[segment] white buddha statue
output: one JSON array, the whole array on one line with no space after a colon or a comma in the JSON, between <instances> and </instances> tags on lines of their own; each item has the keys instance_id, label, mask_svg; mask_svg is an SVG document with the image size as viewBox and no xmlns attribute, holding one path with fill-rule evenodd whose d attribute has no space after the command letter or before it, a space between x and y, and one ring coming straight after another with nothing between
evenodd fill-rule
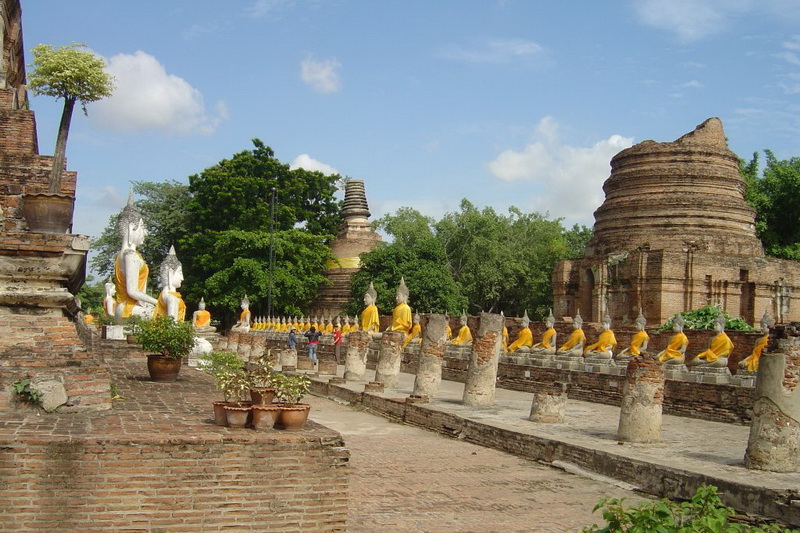
<instances>
[{"instance_id":1,"label":"white buddha statue","mask_svg":"<svg viewBox=\"0 0 800 533\"><path fill-rule=\"evenodd\" d=\"M160 294L153 314L153 318L157 318L161 316L168 316L177 322L181 322L185 320L186 306L181 294L177 290L181 286L183 279L182 266L175 253L174 246L171 246L167 256L161 265L159 271L159 279L162 286L162 290Z\"/></svg>"},{"instance_id":2,"label":"white buddha statue","mask_svg":"<svg viewBox=\"0 0 800 533\"><path fill-rule=\"evenodd\" d=\"M556 351L556 355L563 355L573 357L579 357L583 355L583 350L586 340L585 334L582 329L583 320L578 311L573 320L573 332L564 344Z\"/></svg>"},{"instance_id":3,"label":"white buddha statue","mask_svg":"<svg viewBox=\"0 0 800 533\"><path fill-rule=\"evenodd\" d=\"M212 333L216 332L216 328L211 325L211 316L210 312L206 310L206 305L202 296L198 305L198 309L193 313L192 322L194 330L199 333Z\"/></svg>"},{"instance_id":4,"label":"white buddha statue","mask_svg":"<svg viewBox=\"0 0 800 533\"><path fill-rule=\"evenodd\" d=\"M127 204L120 213L118 221L118 229L122 242L120 250L115 259L115 283L117 304L114 315L118 323L132 316L148 319L152 318L153 313L157 300L146 293L149 269L147 264L138 252L137 247L142 245L147 234L141 214L133 203L133 196L131 192Z\"/></svg>"},{"instance_id":5,"label":"white buddha statue","mask_svg":"<svg viewBox=\"0 0 800 533\"><path fill-rule=\"evenodd\" d=\"M103 302L103 306L105 314L110 317L114 317L117 303L115 298L116 290L115 284L112 282L108 282L104 284L105 290L105 296Z\"/></svg>"},{"instance_id":6,"label":"white buddha statue","mask_svg":"<svg viewBox=\"0 0 800 533\"><path fill-rule=\"evenodd\" d=\"M251 318L251 313L249 309L250 302L246 294L241 301L240 305L242 310L238 321L231 329L232 331L247 332L250 330Z\"/></svg>"},{"instance_id":7,"label":"white buddha statue","mask_svg":"<svg viewBox=\"0 0 800 533\"><path fill-rule=\"evenodd\" d=\"M555 322L555 318L552 313L552 308L546 320L547 329L543 332L541 341L534 344L531 348L531 353L539 355L552 355L556 352L557 332L554 327Z\"/></svg>"}]
</instances>

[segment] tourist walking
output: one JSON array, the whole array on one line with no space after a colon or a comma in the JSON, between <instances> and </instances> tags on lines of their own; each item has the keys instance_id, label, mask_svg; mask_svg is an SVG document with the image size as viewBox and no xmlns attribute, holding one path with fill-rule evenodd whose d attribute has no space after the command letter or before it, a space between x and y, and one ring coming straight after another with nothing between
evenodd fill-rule
<instances>
[{"instance_id":1,"label":"tourist walking","mask_svg":"<svg viewBox=\"0 0 800 533\"><path fill-rule=\"evenodd\" d=\"M320 332L312 325L311 328L304 334L308 339L308 346L307 348L308 356L312 363L317 363L317 350L320 336Z\"/></svg>"}]
</instances>

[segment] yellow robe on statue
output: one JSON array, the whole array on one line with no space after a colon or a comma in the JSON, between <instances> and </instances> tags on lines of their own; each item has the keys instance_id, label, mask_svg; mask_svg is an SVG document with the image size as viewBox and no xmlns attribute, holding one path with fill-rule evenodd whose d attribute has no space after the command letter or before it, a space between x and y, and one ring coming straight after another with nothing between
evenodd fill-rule
<instances>
[{"instance_id":1,"label":"yellow robe on statue","mask_svg":"<svg viewBox=\"0 0 800 533\"><path fill-rule=\"evenodd\" d=\"M536 349L543 349L548 350L554 347L550 344L552 340L556 333L555 328L548 328L543 334L542 339Z\"/></svg>"},{"instance_id":2,"label":"yellow robe on statue","mask_svg":"<svg viewBox=\"0 0 800 533\"><path fill-rule=\"evenodd\" d=\"M509 335L507 327L504 325L502 329L502 338L501 347L503 352L508 352L508 347Z\"/></svg>"},{"instance_id":3,"label":"yellow robe on statue","mask_svg":"<svg viewBox=\"0 0 800 533\"><path fill-rule=\"evenodd\" d=\"M570 337L559 349L559 351L565 351L569 350L578 345L585 343L586 338L583 329L574 329Z\"/></svg>"},{"instance_id":4,"label":"yellow robe on statue","mask_svg":"<svg viewBox=\"0 0 800 533\"><path fill-rule=\"evenodd\" d=\"M366 307L362 312L360 317L361 319L361 329L366 332L376 332L380 331L379 316L377 306L373 304Z\"/></svg>"},{"instance_id":5,"label":"yellow robe on statue","mask_svg":"<svg viewBox=\"0 0 800 533\"><path fill-rule=\"evenodd\" d=\"M167 305L163 298L163 293L160 293L153 315L153 319L163 316L168 316L167 309ZM184 321L185 317L186 307L185 303L182 298L180 293L176 291L173 291L168 293L178 299L178 316L177 321L180 322Z\"/></svg>"},{"instance_id":6,"label":"yellow robe on statue","mask_svg":"<svg viewBox=\"0 0 800 533\"><path fill-rule=\"evenodd\" d=\"M120 267L120 254L118 254L115 260L115 277L116 299L117 303L124 303L122 318L130 318L133 307L139 302L128 294L126 286L126 278ZM122 253L135 253L141 261L141 265L139 271L137 285L138 290L144 292L146 285L149 272L149 268L139 253L132 250L128 250Z\"/></svg>"},{"instance_id":7,"label":"yellow robe on statue","mask_svg":"<svg viewBox=\"0 0 800 533\"><path fill-rule=\"evenodd\" d=\"M410 333L406 337L404 341L403 348L405 348L412 340L421 336L421 325L417 323L412 326Z\"/></svg>"},{"instance_id":8,"label":"yellow robe on statue","mask_svg":"<svg viewBox=\"0 0 800 533\"><path fill-rule=\"evenodd\" d=\"M760 338L756 344L751 354L741 362L744 364L744 369L751 372L755 372L758 370L759 362L762 353L768 344L769 334L767 334Z\"/></svg>"},{"instance_id":9,"label":"yellow robe on statue","mask_svg":"<svg viewBox=\"0 0 800 533\"><path fill-rule=\"evenodd\" d=\"M448 324L446 327L446 336L448 341L452 339L452 330L450 326Z\"/></svg>"},{"instance_id":10,"label":"yellow robe on statue","mask_svg":"<svg viewBox=\"0 0 800 533\"><path fill-rule=\"evenodd\" d=\"M649 336L646 331L642 330L636 333L632 339L630 345L628 353L633 356L641 355L641 348L645 342L649 340Z\"/></svg>"},{"instance_id":11,"label":"yellow robe on statue","mask_svg":"<svg viewBox=\"0 0 800 533\"><path fill-rule=\"evenodd\" d=\"M407 335L410 333L412 326L412 315L410 306L405 303L399 303L394 309L392 315L392 320L391 331L398 331Z\"/></svg>"},{"instance_id":12,"label":"yellow robe on statue","mask_svg":"<svg viewBox=\"0 0 800 533\"><path fill-rule=\"evenodd\" d=\"M516 340L509 346L508 351L511 353L513 353L522 347L533 347L533 337L532 332L529 327L521 329Z\"/></svg>"},{"instance_id":13,"label":"yellow robe on statue","mask_svg":"<svg viewBox=\"0 0 800 533\"><path fill-rule=\"evenodd\" d=\"M659 361L664 362L674 359L681 359L685 356L680 350L680 348L688 343L688 337L682 332L678 332L671 338L667 347L659 358Z\"/></svg>"},{"instance_id":14,"label":"yellow robe on statue","mask_svg":"<svg viewBox=\"0 0 800 533\"><path fill-rule=\"evenodd\" d=\"M589 353L596 352L600 353L609 352L617 345L617 341L612 330L604 330L600 335L597 342L590 345L585 348L585 353Z\"/></svg>"},{"instance_id":15,"label":"yellow robe on statue","mask_svg":"<svg viewBox=\"0 0 800 533\"><path fill-rule=\"evenodd\" d=\"M721 357L725 357L729 356L733 349L734 345L728 336L723 332L719 332L712 340L710 344L709 349L697 355L694 359L704 360L708 363L712 363L716 361Z\"/></svg>"},{"instance_id":16,"label":"yellow robe on statue","mask_svg":"<svg viewBox=\"0 0 800 533\"><path fill-rule=\"evenodd\" d=\"M468 326L464 324L460 329L456 338L452 342L453 345L463 345L472 342L473 338L470 330Z\"/></svg>"},{"instance_id":17,"label":"yellow robe on statue","mask_svg":"<svg viewBox=\"0 0 800 533\"><path fill-rule=\"evenodd\" d=\"M205 327L210 325L211 316L209 311L205 310L198 310L193 323L194 327Z\"/></svg>"}]
</instances>

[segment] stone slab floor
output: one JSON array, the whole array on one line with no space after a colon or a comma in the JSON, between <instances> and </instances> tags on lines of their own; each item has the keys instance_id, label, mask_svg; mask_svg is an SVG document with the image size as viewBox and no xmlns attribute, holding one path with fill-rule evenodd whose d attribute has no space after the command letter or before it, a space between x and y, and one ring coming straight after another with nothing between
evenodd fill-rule
<instances>
[{"instance_id":1,"label":"stone slab floor","mask_svg":"<svg viewBox=\"0 0 800 533\"><path fill-rule=\"evenodd\" d=\"M641 496L612 485L571 474L504 453L390 421L322 398L310 397L312 419L342 434L351 452L350 505L348 516L348 533L384 532L418 532L443 533L470 532L491 533L580 531L582 527L600 522L600 515L591 513L600 497L626 498L631 504L643 501Z\"/></svg>"}]
</instances>

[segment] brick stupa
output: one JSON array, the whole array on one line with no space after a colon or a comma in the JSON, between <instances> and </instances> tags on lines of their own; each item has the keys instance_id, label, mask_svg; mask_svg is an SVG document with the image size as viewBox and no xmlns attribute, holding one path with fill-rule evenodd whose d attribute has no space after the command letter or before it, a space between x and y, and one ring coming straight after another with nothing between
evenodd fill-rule
<instances>
[{"instance_id":1,"label":"brick stupa","mask_svg":"<svg viewBox=\"0 0 800 533\"><path fill-rule=\"evenodd\" d=\"M641 308L650 324L661 323L675 314L711 304L718 304L729 313L753 324L767 311L781 323L800 319L800 308L792 302L800 275L800 263L766 257L755 230L755 212L744 199L744 183L739 172L739 157L728 148L722 123L718 118L710 118L689 133L672 142L644 141L620 152L611 161L611 174L604 184L605 201L595 212L594 234L581 261L561 261L554 267L553 282L556 317L573 316L577 311L590 322L599 322L606 310L617 324L632 322Z\"/></svg>"},{"instance_id":2,"label":"brick stupa","mask_svg":"<svg viewBox=\"0 0 800 533\"><path fill-rule=\"evenodd\" d=\"M21 210L27 194L46 193L53 157L39 155L34 113L26 108L25 75L20 0L6 0L2 5L3 56L0 65L0 277L0 386L4 392L0 397L0 408L8 407L15 401L9 387L14 381L27 378L62 384L68 400L59 410L94 410L110 408L110 380L107 365L86 348L91 346L92 334L82 322L74 295L84 282L90 237L68 233L31 232ZM60 194L75 198L76 173L63 170Z\"/></svg>"},{"instance_id":3,"label":"brick stupa","mask_svg":"<svg viewBox=\"0 0 800 533\"><path fill-rule=\"evenodd\" d=\"M335 259L329 262L325 275L331 284L320 287L319 296L310 309L310 315L324 317L335 316L341 313L348 303L350 295L350 278L360 267L359 255L370 251L382 241L381 236L372 230L368 220L371 214L369 210L363 180L347 180L342 212L343 223L336 239L330 244Z\"/></svg>"}]
</instances>

